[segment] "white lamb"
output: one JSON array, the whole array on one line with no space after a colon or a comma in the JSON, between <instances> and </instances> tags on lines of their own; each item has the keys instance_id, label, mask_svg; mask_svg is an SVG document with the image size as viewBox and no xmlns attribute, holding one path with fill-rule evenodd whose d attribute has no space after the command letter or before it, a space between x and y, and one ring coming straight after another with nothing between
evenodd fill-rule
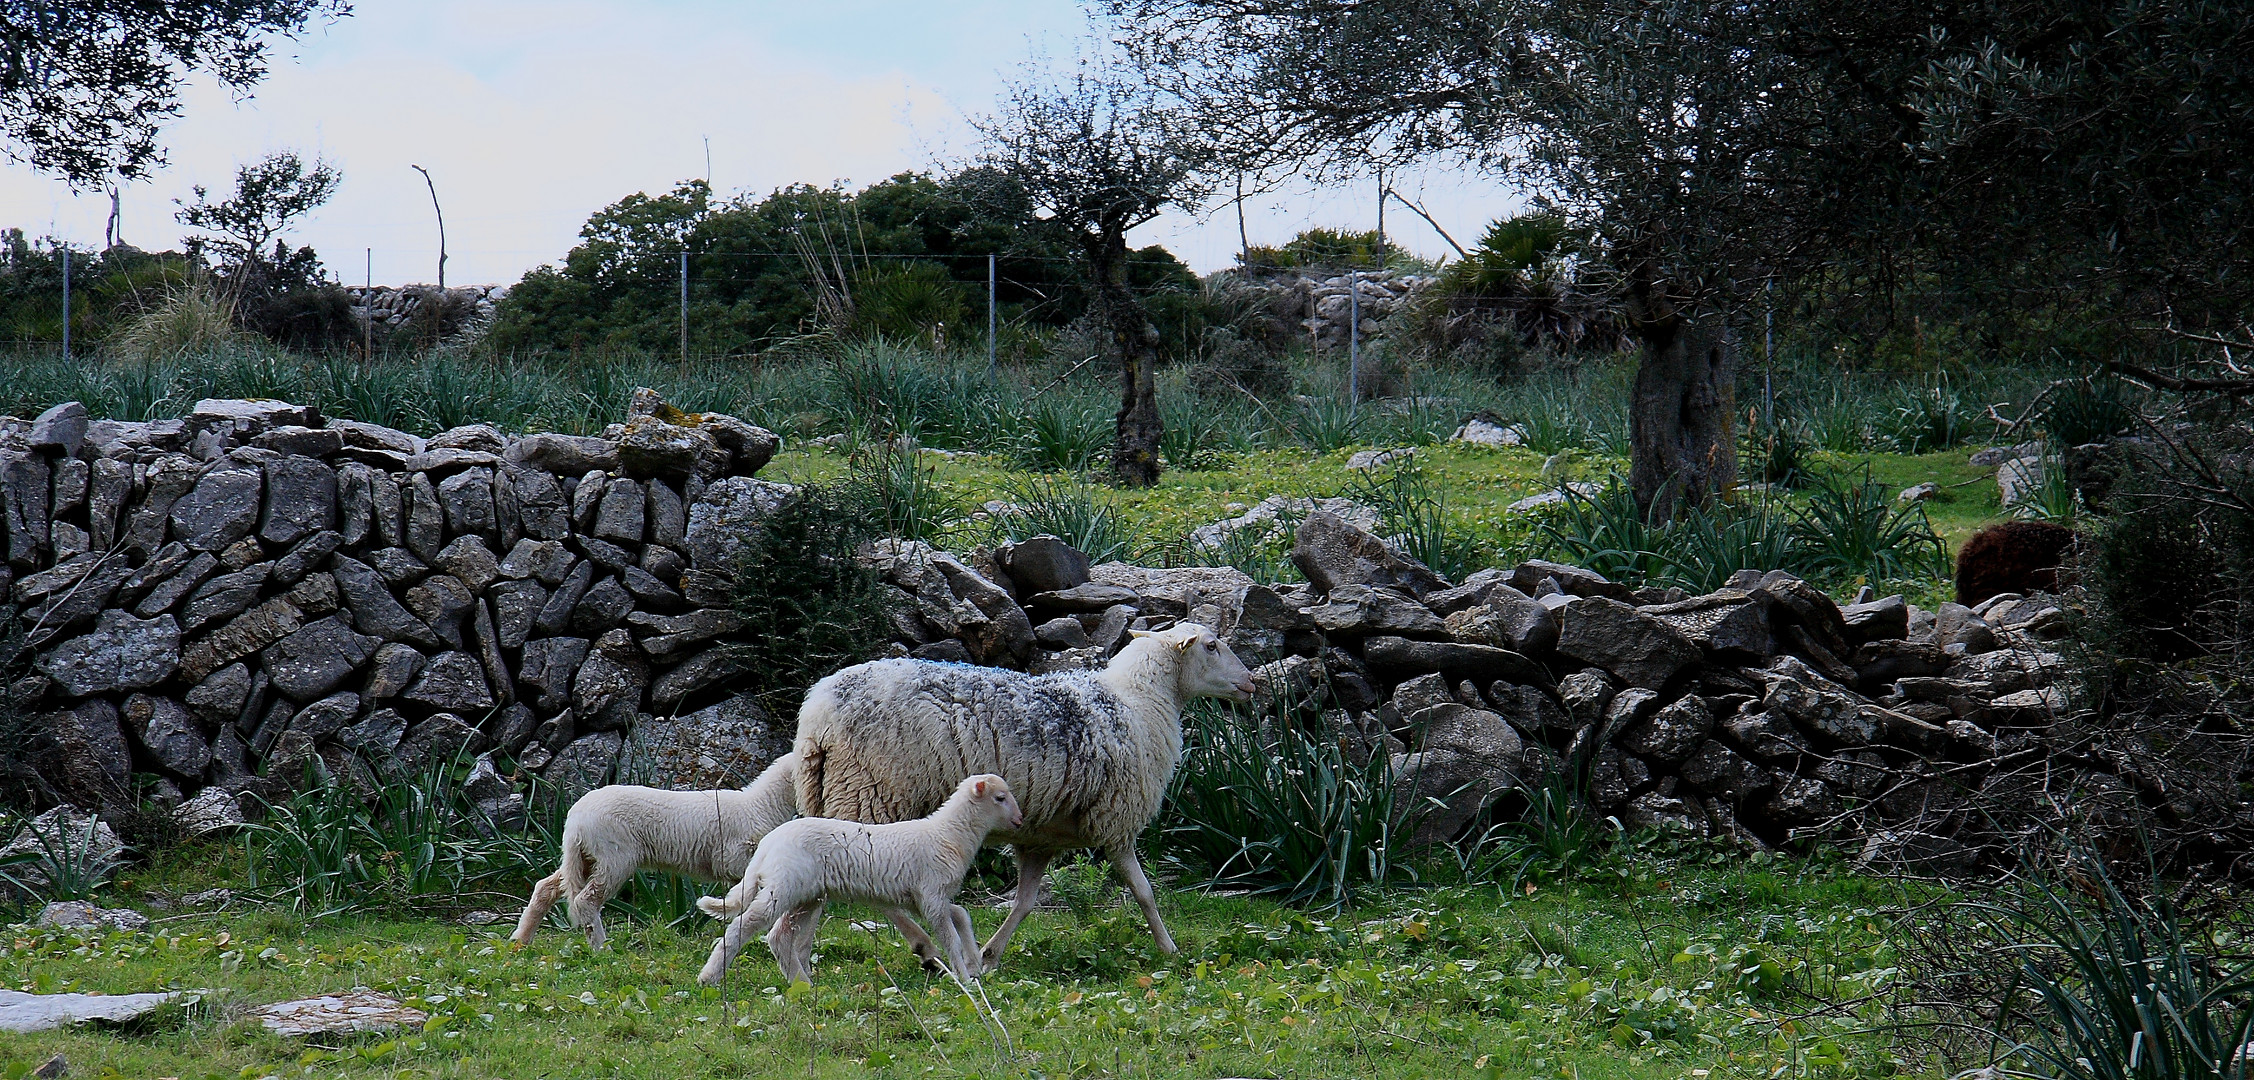
<instances>
[{"instance_id":1,"label":"white lamb","mask_svg":"<svg viewBox=\"0 0 2254 1080\"><path fill-rule=\"evenodd\" d=\"M1138 634L1104 669L1033 676L994 668L910 660L886 660L850 667L815 684L802 707L795 741L797 806L805 814L873 823L904 821L926 814L947 798L961 775L986 772L1002 775L1024 805L1026 824L998 831L991 840L1013 846L1020 873L1011 912L983 949L983 968L994 968L1016 928L1036 903L1046 868L1057 855L1080 847L1100 847L1136 899L1162 952L1176 952L1134 848L1136 838L1155 815L1182 753L1180 714L1187 701L1206 695L1246 701L1255 689L1250 672L1208 628L1187 622L1161 632ZM935 952L911 921L893 920L927 962ZM790 921L813 923L820 915L819 904Z\"/></svg>"},{"instance_id":2,"label":"white lamb","mask_svg":"<svg viewBox=\"0 0 2254 1080\"><path fill-rule=\"evenodd\" d=\"M740 882L724 898L700 897L697 906L715 917L732 918L698 977L701 984L717 986L749 937L763 933L787 980L809 983L815 911L827 900L853 900L877 905L892 914L914 909L928 922L944 946L954 971L965 981L978 977L977 940L968 912L952 902L987 834L998 827L1023 825L1023 815L1005 780L989 773L965 778L938 810L920 819L887 824L870 824L819 817L800 818L779 826L761 842Z\"/></svg>"},{"instance_id":3,"label":"white lamb","mask_svg":"<svg viewBox=\"0 0 2254 1080\"><path fill-rule=\"evenodd\" d=\"M606 935L599 910L625 882L642 869L669 871L708 881L733 881L741 877L762 837L795 816L792 754L779 757L744 790L676 791L629 785L612 785L593 790L575 802L566 817L559 869L537 883L511 940L525 945L559 897L568 897L571 924L583 928L591 948L604 948Z\"/></svg>"}]
</instances>

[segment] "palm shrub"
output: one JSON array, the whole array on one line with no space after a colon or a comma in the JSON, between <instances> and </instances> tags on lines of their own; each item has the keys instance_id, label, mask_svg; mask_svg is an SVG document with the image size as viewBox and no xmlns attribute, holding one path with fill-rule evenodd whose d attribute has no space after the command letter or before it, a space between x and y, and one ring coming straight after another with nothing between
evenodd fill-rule
<instances>
[{"instance_id":1,"label":"palm shrub","mask_svg":"<svg viewBox=\"0 0 2254 1080\"><path fill-rule=\"evenodd\" d=\"M1879 434L1888 449L1907 454L1916 454L1951 448L1969 439L1980 414L1955 388L1944 382L1926 386L1903 385L1896 388L1891 409L1879 418Z\"/></svg>"},{"instance_id":2,"label":"palm shrub","mask_svg":"<svg viewBox=\"0 0 2254 1080\"><path fill-rule=\"evenodd\" d=\"M1022 416L1023 429L1013 455L1027 467L1039 470L1073 473L1084 472L1109 448L1111 437L1105 416L1082 401L1058 395L1046 395Z\"/></svg>"},{"instance_id":3,"label":"palm shrub","mask_svg":"<svg viewBox=\"0 0 2254 1080\"><path fill-rule=\"evenodd\" d=\"M939 485L935 468L921 464L918 452L890 441L864 445L850 464L849 499L869 517L878 535L935 543L963 520L962 508Z\"/></svg>"}]
</instances>

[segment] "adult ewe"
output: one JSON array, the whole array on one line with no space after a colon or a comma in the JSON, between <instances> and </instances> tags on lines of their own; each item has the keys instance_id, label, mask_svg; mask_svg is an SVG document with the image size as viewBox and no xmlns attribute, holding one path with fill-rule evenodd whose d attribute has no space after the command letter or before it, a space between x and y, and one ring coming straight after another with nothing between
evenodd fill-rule
<instances>
[{"instance_id":1,"label":"adult ewe","mask_svg":"<svg viewBox=\"0 0 2254 1080\"><path fill-rule=\"evenodd\" d=\"M761 838L795 817L792 756L786 753L743 790L677 791L616 784L593 790L574 803L566 816L559 869L537 883L510 941L524 946L558 899L568 897L571 924L583 928L591 948L602 948L607 937L599 911L624 883L642 869L668 871L710 881L740 880Z\"/></svg>"},{"instance_id":2,"label":"adult ewe","mask_svg":"<svg viewBox=\"0 0 2254 1080\"><path fill-rule=\"evenodd\" d=\"M1982 528L1967 539L1957 555L1956 602L1970 607L2005 592L2057 591L2060 572L2072 562L2077 533L2056 523L2036 521L2010 521Z\"/></svg>"},{"instance_id":3,"label":"adult ewe","mask_svg":"<svg viewBox=\"0 0 2254 1080\"><path fill-rule=\"evenodd\" d=\"M795 744L797 806L803 814L878 824L921 818L943 804L966 774L1002 775L1023 806L1024 824L995 831L987 842L1011 844L1021 872L1009 916L983 948L982 965L990 971L1038 897L1046 868L1058 854L1082 847L1100 847L1139 904L1162 952L1176 952L1135 849L1135 839L1155 815L1182 753L1180 714L1188 700L1209 696L1244 702L1255 690L1250 672L1208 627L1186 622L1161 632L1140 633L1101 670L1031 676L1001 669L912 660L885 660L847 668L815 684L801 709ZM927 961L938 954L910 920L893 920Z\"/></svg>"}]
</instances>

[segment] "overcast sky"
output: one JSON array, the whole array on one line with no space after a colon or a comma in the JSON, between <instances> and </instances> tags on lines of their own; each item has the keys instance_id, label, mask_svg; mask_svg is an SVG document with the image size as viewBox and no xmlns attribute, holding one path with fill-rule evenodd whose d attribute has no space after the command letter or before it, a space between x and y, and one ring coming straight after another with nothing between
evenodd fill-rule
<instances>
[{"instance_id":1,"label":"overcast sky","mask_svg":"<svg viewBox=\"0 0 2254 1080\"><path fill-rule=\"evenodd\" d=\"M447 215L450 284L514 282L529 267L562 259L589 213L634 191L658 192L705 173L709 137L711 179L720 191L763 193L792 182L868 184L897 172L959 161L974 149L964 118L984 112L1030 54L1068 55L1086 27L1081 5L1065 0L711 2L596 0L362 0L355 15L280 47L271 77L244 103L202 85L186 94L187 114L164 132L171 166L122 192L123 239L143 248L174 247L184 230L171 217L192 184L228 189L235 165L284 147L321 155L345 174L339 196L294 233L348 283L362 280L364 249L373 248L374 280L394 284L430 281L438 249L428 196L410 163L430 169ZM98 246L109 209L106 194L81 196L17 163L0 162L0 224ZM1371 228L1376 218L1375 181L1319 190L1303 186L1247 205L1251 241L1279 243L1306 226ZM1452 166L1402 177L1394 186L1420 199L1458 241L1470 245L1490 218L1513 211L1519 200L1496 180ZM1137 243L1162 242L1202 273L1228 265L1238 247L1236 213L1229 209L1167 218L1138 231ZM1430 256L1449 250L1429 226L1393 206L1386 224L1398 243Z\"/></svg>"}]
</instances>

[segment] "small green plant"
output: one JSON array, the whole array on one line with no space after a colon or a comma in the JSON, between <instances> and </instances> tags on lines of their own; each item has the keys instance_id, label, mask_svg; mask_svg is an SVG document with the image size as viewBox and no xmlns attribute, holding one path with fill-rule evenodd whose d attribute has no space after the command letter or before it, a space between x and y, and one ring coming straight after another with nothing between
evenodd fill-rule
<instances>
[{"instance_id":1,"label":"small green plant","mask_svg":"<svg viewBox=\"0 0 2254 1080\"><path fill-rule=\"evenodd\" d=\"M1799 488L1807 482L1812 472L1816 441L1805 424L1788 417L1777 419L1774 423L1760 422L1757 418L1750 418L1741 442L1740 453L1744 471L1758 481L1784 488Z\"/></svg>"},{"instance_id":2,"label":"small green plant","mask_svg":"<svg viewBox=\"0 0 2254 1080\"><path fill-rule=\"evenodd\" d=\"M878 535L934 543L958 526L965 516L954 500L938 484L935 467L922 464L916 450L889 441L863 445L860 455L851 462L850 496L868 515Z\"/></svg>"},{"instance_id":3,"label":"small green plant","mask_svg":"<svg viewBox=\"0 0 2254 1080\"><path fill-rule=\"evenodd\" d=\"M2035 482L2020 490L2004 509L2019 518L2072 523L2083 511L2082 499L2068 473L2064 457L2053 443L2046 443L2036 466L2037 474Z\"/></svg>"},{"instance_id":4,"label":"small green plant","mask_svg":"<svg viewBox=\"0 0 2254 1080\"><path fill-rule=\"evenodd\" d=\"M1103 910L1116 905L1119 900L1119 889L1111 867L1104 861L1084 856L1049 870L1046 880L1051 895L1081 922L1086 923Z\"/></svg>"},{"instance_id":5,"label":"small green plant","mask_svg":"<svg viewBox=\"0 0 2254 1080\"><path fill-rule=\"evenodd\" d=\"M1916 454L1951 448L1969 439L1980 414L1956 389L1945 383L1926 386L1901 386L1896 389L1892 409L1879 420L1879 436L1888 448L1900 453Z\"/></svg>"},{"instance_id":6,"label":"small green plant","mask_svg":"<svg viewBox=\"0 0 2254 1080\"><path fill-rule=\"evenodd\" d=\"M1025 430L1015 457L1032 469L1071 473L1085 472L1109 446L1111 437L1106 420L1100 413L1073 399L1053 395L1036 402L1024 417Z\"/></svg>"},{"instance_id":7,"label":"small green plant","mask_svg":"<svg viewBox=\"0 0 2254 1080\"><path fill-rule=\"evenodd\" d=\"M1304 400L1296 409L1285 414L1284 419L1292 438L1304 446L1317 452L1326 453L1367 442L1367 413L1346 402L1325 397Z\"/></svg>"},{"instance_id":8,"label":"small green plant","mask_svg":"<svg viewBox=\"0 0 2254 1080\"><path fill-rule=\"evenodd\" d=\"M1127 558L1139 539L1115 507L1100 499L1095 489L1084 481L1046 477L1032 477L1011 482L1004 489L1003 500L1009 507L995 516L993 524L1001 539L1016 541L1043 534L1055 535L1087 555L1094 564Z\"/></svg>"},{"instance_id":9,"label":"small green plant","mask_svg":"<svg viewBox=\"0 0 2254 1080\"><path fill-rule=\"evenodd\" d=\"M1527 883L1583 873L1601 863L1622 831L1618 819L1600 818L1568 777L1555 774L1524 790L1524 805L1518 817L1495 824L1459 852L1466 879L1493 883L1513 894Z\"/></svg>"},{"instance_id":10,"label":"small green plant","mask_svg":"<svg viewBox=\"0 0 2254 1080\"><path fill-rule=\"evenodd\" d=\"M2069 447L2107 440L2133 429L2138 424L2138 414L2127 389L2119 379L2101 374L2091 374L2053 383L2045 393L2035 418L2038 426L2057 445Z\"/></svg>"},{"instance_id":11,"label":"small green plant","mask_svg":"<svg viewBox=\"0 0 2254 1080\"><path fill-rule=\"evenodd\" d=\"M2018 1008L2016 987L1999 1006L1998 1034L2015 1043L2008 1060L2035 1075L2070 1080L2243 1080L2254 1072L2254 962L2221 955L2209 936L2195 931L2169 900L2168 887L2154 876L2148 893L2132 898L2107 870L2102 859L2075 852L2069 869L2084 899L2067 890L2065 882L2037 881L2011 902L1970 904L1974 910L1999 920L2014 933L2019 981L2031 998L2031 1009ZM2031 1031L2009 1022L2024 1016Z\"/></svg>"},{"instance_id":12,"label":"small green plant","mask_svg":"<svg viewBox=\"0 0 2254 1080\"><path fill-rule=\"evenodd\" d=\"M106 830L96 815L59 808L24 822L19 837L29 849L0 862L0 881L14 891L44 901L83 900L94 897L124 865L121 852L114 851L105 839Z\"/></svg>"}]
</instances>

